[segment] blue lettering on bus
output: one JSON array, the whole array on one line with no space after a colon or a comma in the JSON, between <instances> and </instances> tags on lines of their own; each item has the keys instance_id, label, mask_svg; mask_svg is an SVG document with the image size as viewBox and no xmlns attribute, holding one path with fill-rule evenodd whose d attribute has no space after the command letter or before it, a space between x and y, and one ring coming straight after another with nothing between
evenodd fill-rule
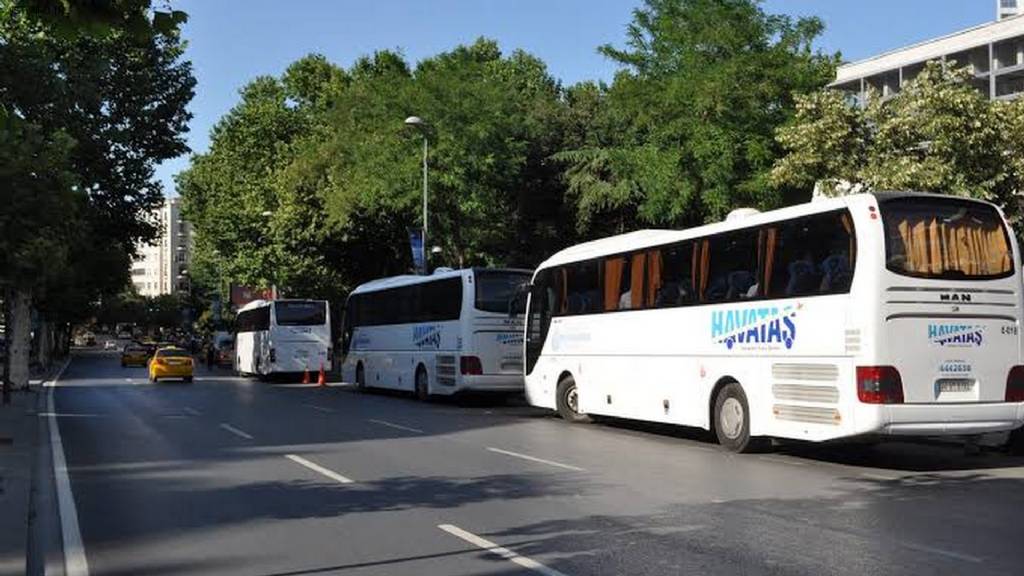
<instances>
[{"instance_id":1,"label":"blue lettering on bus","mask_svg":"<svg viewBox=\"0 0 1024 576\"><path fill-rule=\"evenodd\" d=\"M441 331L439 326L435 325L420 325L413 328L413 342L416 347L420 349L440 349L441 339Z\"/></svg>"},{"instance_id":2,"label":"blue lettering on bus","mask_svg":"<svg viewBox=\"0 0 1024 576\"><path fill-rule=\"evenodd\" d=\"M979 325L965 324L928 324L928 338L930 342L941 346L962 347L981 346L984 340L983 333L983 327Z\"/></svg>"},{"instance_id":3,"label":"blue lettering on bus","mask_svg":"<svg viewBox=\"0 0 1024 576\"><path fill-rule=\"evenodd\" d=\"M797 333L795 317L798 306L789 305L782 308L775 306L758 306L711 311L711 336L717 343L724 344L730 350L738 344L762 344L766 345L781 344L787 349L792 348Z\"/></svg>"}]
</instances>

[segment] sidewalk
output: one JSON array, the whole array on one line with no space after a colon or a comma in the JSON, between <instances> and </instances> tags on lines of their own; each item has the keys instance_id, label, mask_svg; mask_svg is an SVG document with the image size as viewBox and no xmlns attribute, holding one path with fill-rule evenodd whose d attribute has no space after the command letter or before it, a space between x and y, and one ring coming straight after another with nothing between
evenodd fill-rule
<instances>
[{"instance_id":1,"label":"sidewalk","mask_svg":"<svg viewBox=\"0 0 1024 576\"><path fill-rule=\"evenodd\" d=\"M33 473L37 462L37 452L46 440L43 436L38 413L45 410L46 392L42 385L43 380L50 377L60 368L60 363L55 363L46 375L33 374L30 389L12 392L10 405L0 405L0 575L22 575L27 573L26 563L29 541L29 521L32 508Z\"/></svg>"}]
</instances>

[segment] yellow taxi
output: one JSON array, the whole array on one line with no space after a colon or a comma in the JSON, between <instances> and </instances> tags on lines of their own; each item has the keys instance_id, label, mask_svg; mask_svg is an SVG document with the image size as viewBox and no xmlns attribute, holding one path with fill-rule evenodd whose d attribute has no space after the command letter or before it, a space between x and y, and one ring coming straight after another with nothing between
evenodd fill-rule
<instances>
[{"instance_id":1,"label":"yellow taxi","mask_svg":"<svg viewBox=\"0 0 1024 576\"><path fill-rule=\"evenodd\" d=\"M146 366L152 354L150 349L142 345L135 343L131 343L124 347L121 354L121 367L136 366Z\"/></svg>"},{"instance_id":2,"label":"yellow taxi","mask_svg":"<svg viewBox=\"0 0 1024 576\"><path fill-rule=\"evenodd\" d=\"M193 360L188 351L177 347L165 347L157 350L149 364L149 381L154 382L167 378L180 378L189 383L193 380Z\"/></svg>"}]
</instances>

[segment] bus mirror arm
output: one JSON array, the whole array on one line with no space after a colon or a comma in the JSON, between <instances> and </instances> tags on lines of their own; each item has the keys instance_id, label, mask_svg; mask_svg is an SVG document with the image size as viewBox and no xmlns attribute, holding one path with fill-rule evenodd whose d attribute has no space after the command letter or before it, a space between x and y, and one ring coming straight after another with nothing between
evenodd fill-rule
<instances>
[{"instance_id":1,"label":"bus mirror arm","mask_svg":"<svg viewBox=\"0 0 1024 576\"><path fill-rule=\"evenodd\" d=\"M526 300L528 294L531 288L531 284L527 282L519 286L512 298L509 299L508 306L508 319L515 319L521 312L525 312Z\"/></svg>"}]
</instances>

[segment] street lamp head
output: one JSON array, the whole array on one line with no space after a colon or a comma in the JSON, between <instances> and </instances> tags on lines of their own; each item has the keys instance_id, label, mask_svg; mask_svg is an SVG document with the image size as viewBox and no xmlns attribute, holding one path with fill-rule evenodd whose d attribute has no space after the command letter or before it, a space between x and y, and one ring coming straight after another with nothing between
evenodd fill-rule
<instances>
[{"instance_id":1,"label":"street lamp head","mask_svg":"<svg viewBox=\"0 0 1024 576\"><path fill-rule=\"evenodd\" d=\"M404 121L405 125L414 127L418 128L422 128L426 125L425 121L421 118L417 116L409 116Z\"/></svg>"}]
</instances>

